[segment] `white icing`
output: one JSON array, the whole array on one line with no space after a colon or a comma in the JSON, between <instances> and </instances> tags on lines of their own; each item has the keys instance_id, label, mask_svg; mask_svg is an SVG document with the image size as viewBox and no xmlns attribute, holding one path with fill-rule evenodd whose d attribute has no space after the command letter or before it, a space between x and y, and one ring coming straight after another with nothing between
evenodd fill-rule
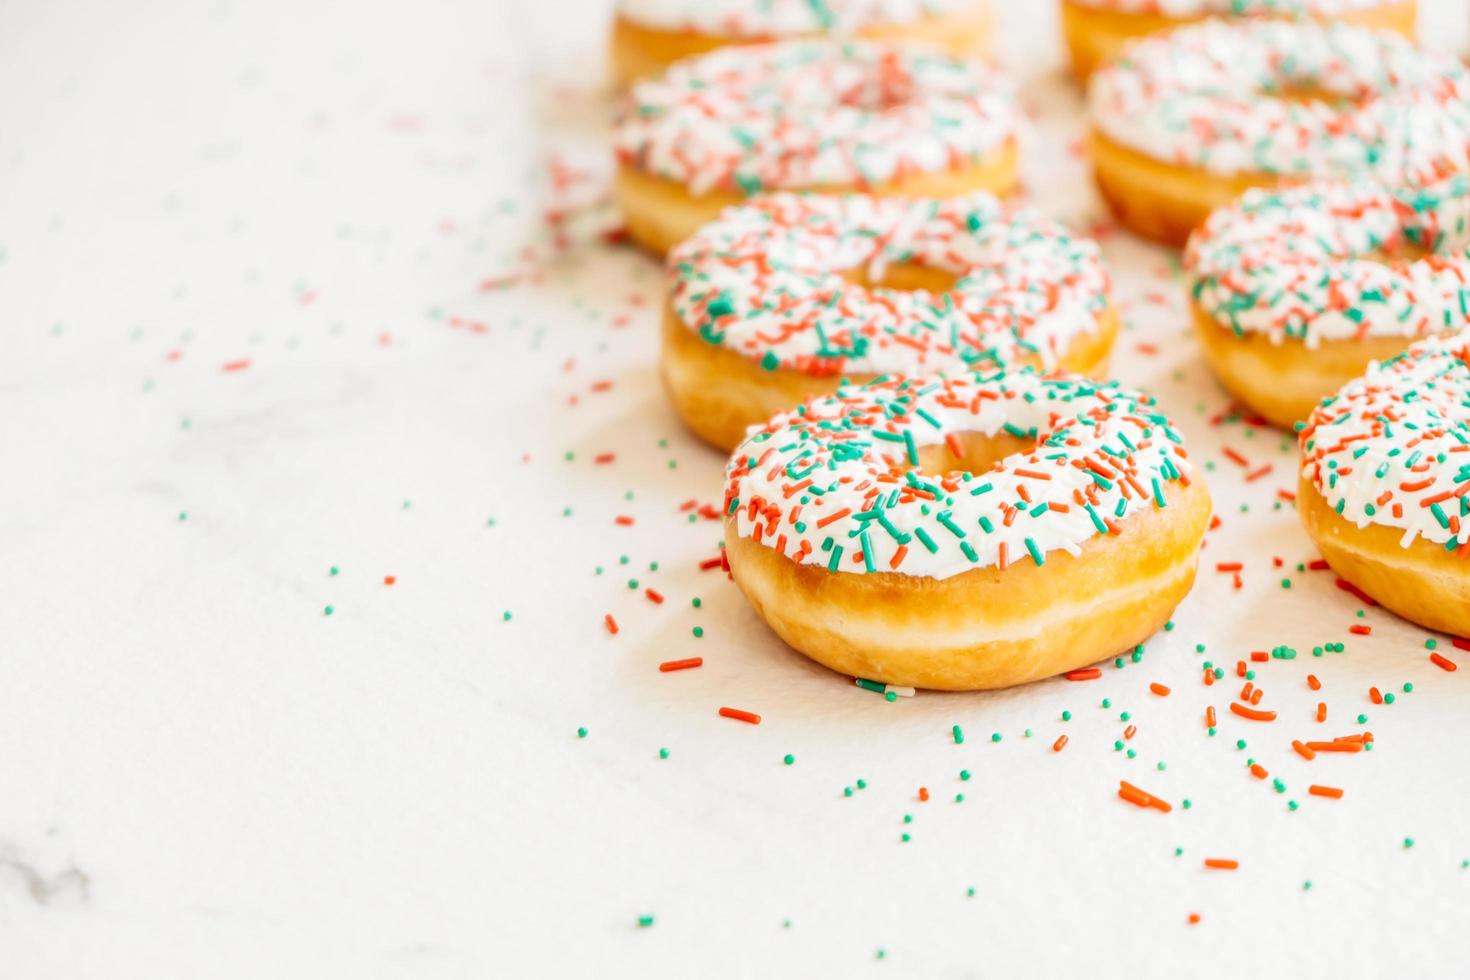
<instances>
[{"instance_id":1,"label":"white icing","mask_svg":"<svg viewBox=\"0 0 1470 980\"><path fill-rule=\"evenodd\" d=\"M1418 50L1398 35L1341 25L1301 21L1209 21L1139 41L1121 59L1091 77L1088 102L1095 127L1110 139L1160 161L1222 174L1261 173L1349 177L1369 174L1382 180L1427 182L1470 167L1470 74L1452 58ZM1289 98L1289 89L1303 87L1342 98L1342 103Z\"/></svg>"},{"instance_id":2,"label":"white icing","mask_svg":"<svg viewBox=\"0 0 1470 980\"><path fill-rule=\"evenodd\" d=\"M1453 547L1470 542L1470 502L1470 426L1470 330L1455 335L1429 339L1416 344L1398 358L1370 366L1364 377L1354 380L1316 409L1302 432L1303 475L1341 516L1358 526L1380 525L1404 531L1400 543L1406 547L1418 538Z\"/></svg>"},{"instance_id":3,"label":"white icing","mask_svg":"<svg viewBox=\"0 0 1470 980\"><path fill-rule=\"evenodd\" d=\"M815 399L754 429L727 465L725 502L738 534L780 551L794 561L850 572L878 571L942 579L981 567L1036 560L1058 550L1076 555L1086 542L1163 501L1169 480L1188 479L1189 468L1177 434L1149 400L1116 386L1073 379L1044 379L1029 368L989 375L972 373L840 388L834 396ZM917 461L916 450L944 443L948 435L975 432L991 437L1004 431L1037 438L1036 449L1007 457L985 473L903 473Z\"/></svg>"},{"instance_id":4,"label":"white icing","mask_svg":"<svg viewBox=\"0 0 1470 980\"><path fill-rule=\"evenodd\" d=\"M1014 137L1021 117L1008 84L998 72L977 62L953 59L925 46L826 41L794 41L775 44L725 48L674 64L664 77L635 85L622 110L614 138L620 162L655 176L677 181L695 195L718 188L751 194L761 190L878 185L908 174L943 171L977 162Z\"/></svg>"},{"instance_id":5,"label":"white icing","mask_svg":"<svg viewBox=\"0 0 1470 980\"><path fill-rule=\"evenodd\" d=\"M1454 328L1464 319L1470 274L1470 182L1459 176L1424 189L1391 189L1367 181L1349 185L1321 182L1281 191L1251 191L1231 205L1216 211L1191 238L1183 260L1195 303L1224 327L1239 334L1262 333L1278 344L1291 340L1315 349L1322 341L1374 336L1422 336ZM1388 262L1387 256L1406 247L1430 251L1429 258Z\"/></svg>"},{"instance_id":6,"label":"white icing","mask_svg":"<svg viewBox=\"0 0 1470 980\"><path fill-rule=\"evenodd\" d=\"M1028 212L1009 213L993 195L981 193L943 200L779 194L755 199L748 205L732 208L669 254L670 302L683 323L709 341L775 367L825 374L916 374L989 361L1000 367L1031 356L1050 368L1076 337L1094 330L1107 302L1108 280L1095 243L1070 236L1062 227ZM881 281L886 267L909 263L957 275L953 288L942 293L859 286L845 280L840 271L864 268L870 281Z\"/></svg>"}]
</instances>

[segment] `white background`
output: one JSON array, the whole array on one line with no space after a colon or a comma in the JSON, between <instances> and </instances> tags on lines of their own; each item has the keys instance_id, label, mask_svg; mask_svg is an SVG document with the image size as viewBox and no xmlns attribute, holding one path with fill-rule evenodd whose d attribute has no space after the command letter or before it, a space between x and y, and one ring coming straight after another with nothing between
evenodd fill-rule
<instances>
[{"instance_id":1,"label":"white background","mask_svg":"<svg viewBox=\"0 0 1470 980\"><path fill-rule=\"evenodd\" d=\"M5 2L0 2L0 974L9 977L446 977L594 975L1286 975L1463 974L1470 899L1469 669L1445 674L1426 660L1425 633L1334 589L1331 573L1294 571L1316 555L1276 491L1294 486L1291 439L1215 418L1226 405L1187 331L1175 259L1114 232L1105 241L1127 327L1114 358L1117 376L1156 393L1190 438L1223 522L1209 537L1197 587L1141 661L1086 684L1056 680L993 695L927 695L890 704L786 650L721 575L696 566L716 552L720 526L679 512L683 501L718 502L723 460L682 433L655 383L659 267L641 254L597 245L609 104L599 85L604 9L592 3ZM1038 120L1026 166L1030 201L1081 228L1109 232L1074 149L1083 129L1077 94L1061 79L1051 6L1007 3L1002 47ZM1258 667L1275 724L1245 723L1225 710L1240 680L1201 687L1202 661L1225 664L1280 643L1301 655ZM1378 740L1372 753L1299 760L1288 742L1361 730L1359 711ZM1426 10L1431 40L1455 49L1466 36L1462 3ZM1177 804L1167 816L1116 799L1126 778ZM1114 750L1125 710L1137 728L1134 759ZM717 717L722 704L760 712L758 728ZM1273 471L1249 483L1224 446ZM661 675L659 661L697 655L702 669ZM1284 794L1248 775L1250 757L1286 783ZM1339 802L1306 795L1311 782L1344 787ZM1393 707L1368 703L1370 683L1399 694ZM554 159L575 172L560 190L547 178ZM1238 858L1238 872L1204 871L1211 856ZM571 210L557 243L546 208ZM1200 721L1207 703L1222 716L1214 739ZM1242 561L1242 589L1213 567ZM1315 660L1309 649L1328 640L1348 648Z\"/></svg>"}]
</instances>

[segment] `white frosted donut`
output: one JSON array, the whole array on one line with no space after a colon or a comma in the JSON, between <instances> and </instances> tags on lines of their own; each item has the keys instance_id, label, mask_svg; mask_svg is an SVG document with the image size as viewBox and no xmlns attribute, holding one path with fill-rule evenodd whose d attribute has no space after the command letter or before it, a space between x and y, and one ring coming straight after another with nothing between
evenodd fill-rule
<instances>
[{"instance_id":1,"label":"white frosted donut","mask_svg":"<svg viewBox=\"0 0 1470 980\"><path fill-rule=\"evenodd\" d=\"M1470 330L1418 342L1396 358L1371 367L1314 411L1300 434L1302 466L1298 505L1307 529L1337 573L1391 610L1429 627L1463 635L1470 630L1470 423Z\"/></svg>"},{"instance_id":2,"label":"white frosted donut","mask_svg":"<svg viewBox=\"0 0 1470 980\"><path fill-rule=\"evenodd\" d=\"M726 551L735 579L765 619L790 645L837 670L894 684L955 689L1003 686L1060 672L1132 646L1159 627L1192 582L1198 546L1208 519L1208 494L1191 473L1179 435L1148 399L1119 387L1074 378L1048 379L1023 369L848 385L772 419L737 448L726 469Z\"/></svg>"},{"instance_id":3,"label":"white frosted donut","mask_svg":"<svg viewBox=\"0 0 1470 980\"><path fill-rule=\"evenodd\" d=\"M1428 183L1470 167L1470 73L1454 59L1418 50L1396 34L1312 21L1251 20L1206 22L1143 40L1091 80L1088 97L1094 132L1094 168L1101 190L1126 222L1141 233L1180 243L1207 213L1245 189L1319 177L1370 177L1390 183ZM1150 204L1163 211L1172 219L1167 229L1148 228Z\"/></svg>"},{"instance_id":4,"label":"white frosted donut","mask_svg":"<svg viewBox=\"0 0 1470 980\"><path fill-rule=\"evenodd\" d=\"M614 79L621 85L661 75L672 63L726 46L825 36L843 36L878 41L914 41L934 44L955 57L983 56L989 38L990 20L988 0L618 0L610 40L610 58Z\"/></svg>"},{"instance_id":5,"label":"white frosted donut","mask_svg":"<svg viewBox=\"0 0 1470 980\"><path fill-rule=\"evenodd\" d=\"M697 433L729 450L750 426L811 395L830 391L839 379L1029 364L1084 373L1102 371L1117 325L1108 297L1108 279L1096 245L1031 212L1010 212L990 193L937 200L785 194L762 197L728 211L671 252L667 262L669 289L663 374L676 408Z\"/></svg>"},{"instance_id":6,"label":"white frosted donut","mask_svg":"<svg viewBox=\"0 0 1470 980\"><path fill-rule=\"evenodd\" d=\"M735 39L761 40L822 32L850 32L880 24L902 24L973 7L975 0L617 0L616 14L642 26Z\"/></svg>"},{"instance_id":7,"label":"white frosted donut","mask_svg":"<svg viewBox=\"0 0 1470 980\"><path fill-rule=\"evenodd\" d=\"M1362 372L1369 362L1393 356L1415 339L1457 329L1465 322L1470 284L1470 181L1459 176L1424 188L1389 188L1368 181L1349 184L1319 182L1279 191L1253 191L1213 214L1191 238L1184 257L1194 319L1208 355L1226 387L1270 420L1284 426L1304 418L1319 401Z\"/></svg>"},{"instance_id":8,"label":"white frosted donut","mask_svg":"<svg viewBox=\"0 0 1470 980\"><path fill-rule=\"evenodd\" d=\"M731 205L756 192L788 189L859 190L906 196L950 194L980 189L1004 192L1016 185L1015 143L1021 115L1007 80L979 62L958 60L926 46L830 41L793 41L776 44L728 48L676 64L663 78L636 85L620 112L614 140L619 166L617 192L634 238L662 252Z\"/></svg>"}]
</instances>

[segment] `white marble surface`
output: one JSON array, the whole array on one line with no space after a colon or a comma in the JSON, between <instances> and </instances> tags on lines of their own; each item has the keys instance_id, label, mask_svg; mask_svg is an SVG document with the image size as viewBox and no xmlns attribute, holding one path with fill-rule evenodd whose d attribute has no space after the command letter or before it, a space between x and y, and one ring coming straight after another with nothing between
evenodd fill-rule
<instances>
[{"instance_id":1,"label":"white marble surface","mask_svg":"<svg viewBox=\"0 0 1470 980\"><path fill-rule=\"evenodd\" d=\"M0 976L73 978L811 975L1448 975L1462 971L1470 905L1468 670L1444 674L1426 660L1425 632L1358 604L1323 574L1292 571L1315 554L1276 491L1292 485L1289 440L1210 420L1225 404L1186 331L1170 256L1113 234L1105 241L1127 322L1116 373L1159 394L1207 463L1223 527L1211 534L1198 587L1141 661L1086 685L1056 681L991 695L933 695L889 705L788 652L757 621L729 582L696 564L715 552L719 526L678 512L684 500L717 501L722 460L681 434L654 381L657 266L595 242L606 102L595 86L603 11L597 3L0 2L0 861ZM1089 228L1100 214L1071 148L1081 131L1077 97L1051 73L1058 54L1049 5L1006 4L1007 45L1040 123L1027 152L1031 195L1046 211ZM1237 681L1203 689L1199 670L1283 642L1303 656L1260 669L1279 723L1253 726L1224 712ZM1360 710L1379 741L1373 753L1303 762L1289 739L1354 731ZM1464 40L1464 4L1429 4L1430 39L1450 47ZM1123 777L1193 809L1138 811L1113 796ZM542 218L546 206L577 208L560 249ZM1315 726L1307 672L1320 676L1333 717ZM550 159L593 174L551 193ZM1126 709L1137 728L1135 760L1113 750ZM703 654L701 670L660 675L659 660ZM1280 795L1244 770L1257 757L1287 784ZM761 712L759 728L716 717L724 703ZM1249 483L1224 446L1273 471ZM1370 683L1401 693L1393 707L1368 704ZM1314 781L1347 789L1336 803L1305 794ZM1206 856L1238 857L1236 873L1203 871ZM1310 646L1342 639L1348 652L1312 659ZM1204 735L1204 705L1222 712L1220 735ZM1244 562L1241 590L1214 562Z\"/></svg>"}]
</instances>

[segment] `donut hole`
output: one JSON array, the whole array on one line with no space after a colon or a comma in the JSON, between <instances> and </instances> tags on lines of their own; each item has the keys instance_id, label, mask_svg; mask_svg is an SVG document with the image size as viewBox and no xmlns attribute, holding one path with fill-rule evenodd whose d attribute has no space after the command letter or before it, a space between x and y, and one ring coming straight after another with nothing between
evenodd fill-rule
<instances>
[{"instance_id":1,"label":"donut hole","mask_svg":"<svg viewBox=\"0 0 1470 980\"><path fill-rule=\"evenodd\" d=\"M851 85L836 92L836 100L839 105L866 113L880 114L902 109L910 105L915 97L915 83L912 74L905 69L896 51L886 50L876 65Z\"/></svg>"},{"instance_id":2,"label":"donut hole","mask_svg":"<svg viewBox=\"0 0 1470 980\"><path fill-rule=\"evenodd\" d=\"M884 267L879 276L874 278L871 267L861 266L839 271L838 275L847 282L864 289L883 289L905 292L925 292L940 294L954 289L959 277L952 272L916 263L895 263Z\"/></svg>"},{"instance_id":3,"label":"donut hole","mask_svg":"<svg viewBox=\"0 0 1470 980\"><path fill-rule=\"evenodd\" d=\"M952 433L944 442L919 448L917 454L919 462L916 466L906 467L918 474L945 475L962 472L977 476L994 469L996 465L1009 457L1030 452L1036 448L1036 440L1017 437L1002 431L992 436L977 432ZM954 450L956 446L961 450L957 455Z\"/></svg>"},{"instance_id":4,"label":"donut hole","mask_svg":"<svg viewBox=\"0 0 1470 980\"><path fill-rule=\"evenodd\" d=\"M1371 97L1371 93L1365 90L1345 91L1331 87L1318 79L1289 77L1276 83L1269 83L1260 89L1259 95L1284 102L1321 107L1334 112L1340 112L1359 107Z\"/></svg>"}]
</instances>

